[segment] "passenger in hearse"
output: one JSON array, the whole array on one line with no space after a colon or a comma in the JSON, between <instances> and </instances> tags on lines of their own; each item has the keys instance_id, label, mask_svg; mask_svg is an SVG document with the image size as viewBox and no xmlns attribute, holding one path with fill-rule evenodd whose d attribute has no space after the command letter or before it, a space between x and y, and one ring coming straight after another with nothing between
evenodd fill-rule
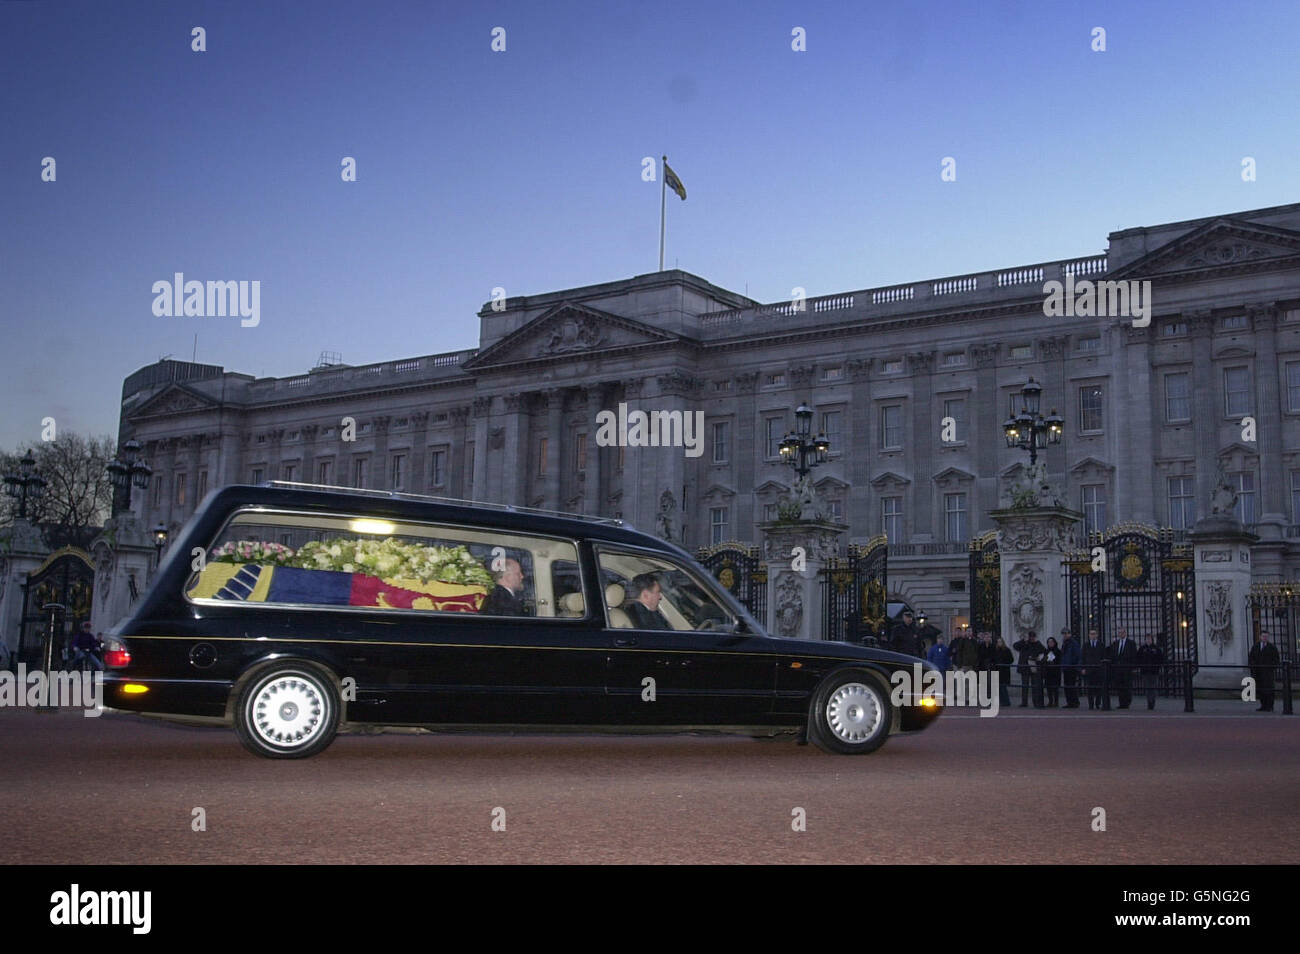
<instances>
[{"instance_id":1,"label":"passenger in hearse","mask_svg":"<svg viewBox=\"0 0 1300 954\"><path fill-rule=\"evenodd\" d=\"M672 630L673 628L658 608L662 598L662 587L653 573L644 573L633 577L627 586L628 601L624 607L633 624L634 628L652 630Z\"/></svg>"},{"instance_id":2,"label":"passenger in hearse","mask_svg":"<svg viewBox=\"0 0 1300 954\"><path fill-rule=\"evenodd\" d=\"M492 572L496 584L479 609L478 614L513 617L531 616L523 602L524 578L520 563L516 559L506 558L499 569Z\"/></svg>"}]
</instances>

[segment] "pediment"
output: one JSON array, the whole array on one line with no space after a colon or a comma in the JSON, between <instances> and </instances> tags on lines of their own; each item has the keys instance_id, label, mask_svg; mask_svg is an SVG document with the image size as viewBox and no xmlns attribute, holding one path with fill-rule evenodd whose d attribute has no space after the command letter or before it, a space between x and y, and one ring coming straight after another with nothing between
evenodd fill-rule
<instances>
[{"instance_id":1,"label":"pediment","mask_svg":"<svg viewBox=\"0 0 1300 954\"><path fill-rule=\"evenodd\" d=\"M813 484L819 492L825 493L829 491L837 491L848 490L851 485L836 476L828 475Z\"/></svg>"},{"instance_id":2,"label":"pediment","mask_svg":"<svg viewBox=\"0 0 1300 954\"><path fill-rule=\"evenodd\" d=\"M1217 457L1221 460L1233 459L1237 460L1252 459L1258 457L1258 449L1250 447L1240 442L1232 442L1219 450Z\"/></svg>"},{"instance_id":3,"label":"pediment","mask_svg":"<svg viewBox=\"0 0 1300 954\"><path fill-rule=\"evenodd\" d=\"M658 346L678 340L676 336L636 320L626 318L581 304L561 302L507 336L481 351L461 366L468 370L479 370L518 363L567 358L576 354L593 354L643 346Z\"/></svg>"},{"instance_id":4,"label":"pediment","mask_svg":"<svg viewBox=\"0 0 1300 954\"><path fill-rule=\"evenodd\" d=\"M714 484L702 495L704 499L715 499L730 498L735 496L735 491L730 488L720 484Z\"/></svg>"},{"instance_id":5,"label":"pediment","mask_svg":"<svg viewBox=\"0 0 1300 954\"><path fill-rule=\"evenodd\" d=\"M952 482L960 482L975 481L975 475L956 467L947 467L942 471L935 475L933 479L935 483L941 484Z\"/></svg>"},{"instance_id":6,"label":"pediment","mask_svg":"<svg viewBox=\"0 0 1300 954\"><path fill-rule=\"evenodd\" d=\"M1114 466L1106 463L1094 457L1089 456L1082 459L1069 468L1069 473L1074 474L1079 474L1091 472L1096 473L1111 473L1115 470Z\"/></svg>"},{"instance_id":7,"label":"pediment","mask_svg":"<svg viewBox=\"0 0 1300 954\"><path fill-rule=\"evenodd\" d=\"M787 493L791 490L789 486L773 480L768 480L754 489L755 495L763 495L772 493L779 494Z\"/></svg>"},{"instance_id":8,"label":"pediment","mask_svg":"<svg viewBox=\"0 0 1300 954\"><path fill-rule=\"evenodd\" d=\"M1105 276L1105 280L1187 275L1220 268L1238 269L1242 266L1265 264L1290 265L1300 258L1300 232L1227 218L1220 218L1170 242Z\"/></svg>"},{"instance_id":9,"label":"pediment","mask_svg":"<svg viewBox=\"0 0 1300 954\"><path fill-rule=\"evenodd\" d=\"M156 416L189 413L217 408L218 402L181 384L171 383L160 392L127 413L127 419L134 420Z\"/></svg>"},{"instance_id":10,"label":"pediment","mask_svg":"<svg viewBox=\"0 0 1300 954\"><path fill-rule=\"evenodd\" d=\"M896 473L885 471L874 478L869 482L872 486L878 488L892 484L897 485L905 485L910 484L910 479Z\"/></svg>"}]
</instances>

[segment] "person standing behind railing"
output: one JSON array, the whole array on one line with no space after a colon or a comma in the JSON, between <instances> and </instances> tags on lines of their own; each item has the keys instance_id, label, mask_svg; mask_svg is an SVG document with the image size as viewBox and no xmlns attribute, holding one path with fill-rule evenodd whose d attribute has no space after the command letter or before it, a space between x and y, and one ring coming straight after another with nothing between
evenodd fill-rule
<instances>
[{"instance_id":1,"label":"person standing behind railing","mask_svg":"<svg viewBox=\"0 0 1300 954\"><path fill-rule=\"evenodd\" d=\"M1069 628L1065 627L1060 631L1064 639L1061 649L1061 659L1064 684L1065 708L1079 708L1079 701L1078 683L1080 674L1079 669L1081 658L1080 643L1078 639Z\"/></svg>"},{"instance_id":2,"label":"person standing behind railing","mask_svg":"<svg viewBox=\"0 0 1300 954\"><path fill-rule=\"evenodd\" d=\"M1096 628L1088 630L1088 639L1081 649L1083 669L1080 674L1086 681L1090 710L1100 709L1102 705L1103 685L1103 671L1102 667L1107 656L1107 646L1100 638Z\"/></svg>"},{"instance_id":3,"label":"person standing behind railing","mask_svg":"<svg viewBox=\"0 0 1300 954\"><path fill-rule=\"evenodd\" d=\"M1055 637L1048 637L1044 653L1042 657L1042 673L1047 707L1052 708L1059 707L1059 700L1061 680L1061 666L1062 654Z\"/></svg>"},{"instance_id":4,"label":"person standing behind railing","mask_svg":"<svg viewBox=\"0 0 1300 954\"><path fill-rule=\"evenodd\" d=\"M1008 708L1011 704L1009 689L1011 678L1011 667L1015 656L1000 636L992 653L992 659L999 677L999 687L1000 705Z\"/></svg>"},{"instance_id":5,"label":"person standing behind railing","mask_svg":"<svg viewBox=\"0 0 1300 954\"><path fill-rule=\"evenodd\" d=\"M1113 646L1111 660L1114 664L1113 675L1118 697L1118 709L1129 709L1132 699L1132 681L1134 673L1133 667L1137 660L1137 645L1128 636L1126 627L1120 626L1118 630L1117 639Z\"/></svg>"},{"instance_id":6,"label":"person standing behind railing","mask_svg":"<svg viewBox=\"0 0 1300 954\"><path fill-rule=\"evenodd\" d=\"M1280 658L1276 646L1270 644L1267 633L1261 631L1257 640L1249 651L1248 661L1259 692L1260 705L1257 711L1273 712L1274 702L1274 684L1276 668L1280 665Z\"/></svg>"},{"instance_id":7,"label":"person standing behind railing","mask_svg":"<svg viewBox=\"0 0 1300 954\"><path fill-rule=\"evenodd\" d=\"M1158 690L1161 667L1164 661L1164 653L1153 634L1148 634L1145 643L1137 649L1137 661L1141 667L1140 671L1146 693L1148 710L1154 710Z\"/></svg>"}]
</instances>

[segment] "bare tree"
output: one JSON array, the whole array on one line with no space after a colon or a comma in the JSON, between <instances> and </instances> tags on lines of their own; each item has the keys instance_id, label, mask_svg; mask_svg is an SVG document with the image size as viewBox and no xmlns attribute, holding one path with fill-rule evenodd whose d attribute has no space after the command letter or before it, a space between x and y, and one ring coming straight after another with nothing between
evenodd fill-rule
<instances>
[{"instance_id":1,"label":"bare tree","mask_svg":"<svg viewBox=\"0 0 1300 954\"><path fill-rule=\"evenodd\" d=\"M47 481L44 494L38 499L27 498L27 519L41 529L47 545L54 548L66 545L86 547L96 535L111 512L112 486L105 468L115 455L115 441L109 436L94 437L65 433L57 441L38 442L31 447L36 463L36 472ZM25 445L12 453L0 453L0 471L6 474L20 472L19 460L27 449ZM5 494L0 505L0 523L8 525L18 514L19 501Z\"/></svg>"}]
</instances>

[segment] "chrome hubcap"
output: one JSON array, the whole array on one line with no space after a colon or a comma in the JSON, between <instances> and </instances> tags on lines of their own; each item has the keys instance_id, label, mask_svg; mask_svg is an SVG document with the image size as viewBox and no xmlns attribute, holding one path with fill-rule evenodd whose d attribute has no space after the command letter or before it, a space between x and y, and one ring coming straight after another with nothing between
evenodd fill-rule
<instances>
[{"instance_id":1,"label":"chrome hubcap","mask_svg":"<svg viewBox=\"0 0 1300 954\"><path fill-rule=\"evenodd\" d=\"M879 727L883 714L877 694L862 683L847 683L836 690L827 702L825 712L827 726L838 739L849 744L861 743L872 737Z\"/></svg>"},{"instance_id":2,"label":"chrome hubcap","mask_svg":"<svg viewBox=\"0 0 1300 954\"><path fill-rule=\"evenodd\" d=\"M270 680L261 686L250 701L251 725L262 741L277 748L291 749L310 743L324 724L329 712L329 704L325 693L317 683L300 675L284 674Z\"/></svg>"}]
</instances>

